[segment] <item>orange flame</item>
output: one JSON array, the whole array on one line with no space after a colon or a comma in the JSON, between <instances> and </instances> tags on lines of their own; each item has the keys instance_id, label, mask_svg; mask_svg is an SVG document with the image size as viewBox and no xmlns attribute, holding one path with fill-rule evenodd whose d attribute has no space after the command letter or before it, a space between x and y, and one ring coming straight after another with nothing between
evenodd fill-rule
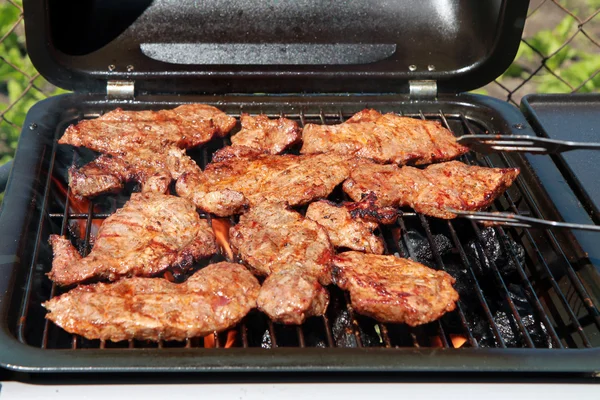
<instances>
[{"instance_id":1,"label":"orange flame","mask_svg":"<svg viewBox=\"0 0 600 400\"><path fill-rule=\"evenodd\" d=\"M462 335L452 334L450 334L450 338L453 348L459 348L463 346L467 341L467 338ZM431 338L431 347L437 348L438 347L444 347L442 341L440 337L436 336Z\"/></svg>"},{"instance_id":2,"label":"orange flame","mask_svg":"<svg viewBox=\"0 0 600 400\"><path fill-rule=\"evenodd\" d=\"M89 209L90 201L84 198L78 198L71 194L63 183L55 177L53 175L51 178L55 186L65 199L68 197L69 209L68 211L70 214L75 213L87 213ZM79 219L72 222L77 226L78 233L80 238L84 238L86 230L86 219ZM96 220L92 220L92 233L95 234L102 223Z\"/></svg>"},{"instance_id":3,"label":"orange flame","mask_svg":"<svg viewBox=\"0 0 600 400\"><path fill-rule=\"evenodd\" d=\"M454 348L459 348L463 346L467 341L467 338L461 335L456 335L450 334L451 341Z\"/></svg>"},{"instance_id":4,"label":"orange flame","mask_svg":"<svg viewBox=\"0 0 600 400\"><path fill-rule=\"evenodd\" d=\"M234 346L236 341L237 335L237 331L233 330L231 330L227 332L227 339L224 348L230 348ZM212 348L216 347L215 338L215 336L216 335L212 334L205 337L204 338L204 348Z\"/></svg>"},{"instance_id":5,"label":"orange flame","mask_svg":"<svg viewBox=\"0 0 600 400\"><path fill-rule=\"evenodd\" d=\"M166 271L163 275L164 278L168 281L172 283L174 283L176 281L171 271Z\"/></svg>"},{"instance_id":6,"label":"orange flame","mask_svg":"<svg viewBox=\"0 0 600 400\"><path fill-rule=\"evenodd\" d=\"M213 218L211 222L212 222L212 227L215 234L216 240L220 247L222 252L226 257L228 261L233 261L234 257L229 241L229 229L231 225L229 220L223 219Z\"/></svg>"}]
</instances>

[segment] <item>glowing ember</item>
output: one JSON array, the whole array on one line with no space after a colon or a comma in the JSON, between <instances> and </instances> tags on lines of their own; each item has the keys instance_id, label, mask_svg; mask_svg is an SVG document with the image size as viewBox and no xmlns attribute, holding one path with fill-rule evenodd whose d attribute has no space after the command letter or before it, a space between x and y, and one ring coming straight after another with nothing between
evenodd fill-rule
<instances>
[{"instance_id":1,"label":"glowing ember","mask_svg":"<svg viewBox=\"0 0 600 400\"><path fill-rule=\"evenodd\" d=\"M171 282L175 282L176 280L171 271L166 271L163 275L163 276L167 281Z\"/></svg>"},{"instance_id":2,"label":"glowing ember","mask_svg":"<svg viewBox=\"0 0 600 400\"><path fill-rule=\"evenodd\" d=\"M65 199L68 197L68 203L69 207L68 214L83 214L89 211L90 202L86 199L80 199L74 196L69 192L67 187L59 180L55 176L51 177L54 185ZM86 227L86 219L78 219L70 223L76 227L79 238L83 239L85 237ZM102 222L97 220L92 220L92 224L90 236L92 236L96 234Z\"/></svg>"},{"instance_id":3,"label":"glowing ember","mask_svg":"<svg viewBox=\"0 0 600 400\"><path fill-rule=\"evenodd\" d=\"M452 344L454 348L459 348L463 346L467 341L467 340L468 339L461 335L455 335L451 334L450 336Z\"/></svg>"},{"instance_id":4,"label":"glowing ember","mask_svg":"<svg viewBox=\"0 0 600 400\"><path fill-rule=\"evenodd\" d=\"M234 346L236 341L237 335L237 331L233 330L231 330L227 332L227 339L224 348L230 348ZM215 338L216 334L212 334L205 337L204 338L204 348L212 348L216 347L215 344Z\"/></svg>"},{"instance_id":5,"label":"glowing ember","mask_svg":"<svg viewBox=\"0 0 600 400\"><path fill-rule=\"evenodd\" d=\"M234 346L236 341L237 335L237 331L233 330L231 330L227 332L227 342L226 340L225 348L229 348Z\"/></svg>"},{"instance_id":6,"label":"glowing ember","mask_svg":"<svg viewBox=\"0 0 600 400\"><path fill-rule=\"evenodd\" d=\"M215 234L216 240L219 245L221 249L222 254L226 257L228 261L233 261L234 257L229 241L229 230L231 225L229 220L223 219L213 218L211 222L213 230Z\"/></svg>"},{"instance_id":7,"label":"glowing ember","mask_svg":"<svg viewBox=\"0 0 600 400\"><path fill-rule=\"evenodd\" d=\"M467 341L467 339L462 335L454 334L450 334L450 340L453 348L459 348L463 346ZM440 347L438 348L444 347L442 340L439 336L435 336L437 337L431 337L430 339L431 347L436 348Z\"/></svg>"}]
</instances>

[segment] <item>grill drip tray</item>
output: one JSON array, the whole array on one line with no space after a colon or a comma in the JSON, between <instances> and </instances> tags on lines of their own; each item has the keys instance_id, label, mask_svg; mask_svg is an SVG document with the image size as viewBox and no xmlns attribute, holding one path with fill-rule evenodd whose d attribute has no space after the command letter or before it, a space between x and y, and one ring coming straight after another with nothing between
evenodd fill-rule
<instances>
[{"instance_id":1,"label":"grill drip tray","mask_svg":"<svg viewBox=\"0 0 600 400\"><path fill-rule=\"evenodd\" d=\"M539 95L525 97L524 106L528 117L540 135L553 139L570 141L589 142L600 142L600 95L553 95L549 96ZM588 150L565 152L555 157L559 162L582 197L588 209L598 223L600 216L600 186L597 179L600 175L600 164L598 160L599 152Z\"/></svg>"},{"instance_id":2,"label":"grill drip tray","mask_svg":"<svg viewBox=\"0 0 600 400\"><path fill-rule=\"evenodd\" d=\"M563 237L562 232L515 228L484 228L466 220L445 221L418 215L401 218L396 225L381 227L387 253L410 258L436 269L444 270L456 278L460 299L457 309L435 322L414 329L404 325L382 324L354 313L344 292L331 286L332 300L326 316L309 319L302 327L275 325L260 312L254 311L232 330L204 338L191 338L184 342L117 342L91 341L69 334L45 320L41 303L62 292L44 276L51 268L52 255L47 240L51 233L70 235L85 254L91 249L95 231L102 220L121 207L135 188L131 187L122 194L101 197L91 202L79 202L69 195L65 172L69 166L89 161L94 155L89 152L56 145L56 140L70 123L83 118L94 118L116 106L105 101L82 101L68 96L61 99L63 104L48 103L28 117L48 130L48 139L37 153L43 161L35 184L37 213L28 226L23 222L17 231L30 238L20 255L27 264L22 267L12 299L12 311L8 328L16 347L13 364L35 369L43 365L50 370L76 370L89 367L104 371L203 370L235 371L288 370L414 370L418 368L437 370L503 370L531 369L531 360L551 355L559 357L556 363L536 362L536 368L562 370L572 357L570 371L590 367L577 360L585 354L574 349L600 347L600 323L597 306L578 274L579 265L571 262L577 246ZM233 97L214 105L231 115L267 113L271 118L283 115L303 125L307 123L336 124L366 107L440 122L457 135L501 132L508 133L514 124L524 124L523 118L516 109L495 100L466 96L436 103L417 103L379 96L354 99L310 99L296 98L244 99ZM494 205L494 209L544 218L536 199L543 195L531 183L534 178L519 156L502 154L487 156L470 153L461 158L465 163L497 167L522 167L522 173L518 180ZM219 139L189 154L204 168L214 151L229 142ZM178 103L158 98L120 106L135 110L174 107ZM345 200L339 187L328 199L336 201ZM224 252L196 267L227 259ZM200 98L176 99L182 101L211 102Z\"/></svg>"}]
</instances>

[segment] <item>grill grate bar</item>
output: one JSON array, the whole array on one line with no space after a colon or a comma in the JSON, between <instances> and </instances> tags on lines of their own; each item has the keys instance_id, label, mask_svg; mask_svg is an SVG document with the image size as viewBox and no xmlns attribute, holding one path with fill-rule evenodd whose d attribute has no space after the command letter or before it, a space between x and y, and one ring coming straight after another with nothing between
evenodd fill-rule
<instances>
[{"instance_id":1,"label":"grill grate bar","mask_svg":"<svg viewBox=\"0 0 600 400\"><path fill-rule=\"evenodd\" d=\"M512 249L508 244L510 240L502 227L496 227L495 229L499 234L501 240L500 242L505 252L510 254L513 261L517 267L518 273L528 290L527 294L532 299L538 315L548 330L555 345L562 349L563 346L552 324L543 308L543 306L538 298L532 285L525 272L522 264ZM578 327L579 332L586 347L590 347L591 343L583 331L580 325L564 297L560 294L564 302L563 302L572 320ZM509 201L510 205L514 212L518 213L517 207L508 193L505 193L505 198ZM534 249L539 255L539 248L534 243ZM491 165L489 159L485 156L486 164ZM529 238L532 239L530 232L525 230ZM541 260L547 269L548 267L545 260ZM553 287L557 288L555 281ZM552 277L551 282L555 280ZM556 292L561 293L560 290Z\"/></svg>"},{"instance_id":2,"label":"grill grate bar","mask_svg":"<svg viewBox=\"0 0 600 400\"><path fill-rule=\"evenodd\" d=\"M68 223L69 218L70 198L70 186L68 186L65 201L65 210L62 220L60 234L62 236L66 235ZM42 343L41 348L47 348L48 338L48 334L50 327L50 321L46 318L44 322L44 327L42 335ZM53 281L48 299L54 298L56 291L57 286Z\"/></svg>"},{"instance_id":3,"label":"grill grate bar","mask_svg":"<svg viewBox=\"0 0 600 400\"><path fill-rule=\"evenodd\" d=\"M330 347L335 347L333 337L330 326L329 320L327 316L328 315L324 315L320 318L322 319L326 335L327 342L327 346Z\"/></svg>"},{"instance_id":4,"label":"grill grate bar","mask_svg":"<svg viewBox=\"0 0 600 400\"><path fill-rule=\"evenodd\" d=\"M550 333L554 345L563 348L559 337L554 329L552 322L548 318L539 299L536 295L533 287L526 275L522 264L514 252L514 250L508 245L509 239L503 228L497 228L496 231L499 235L501 244L505 253L509 253L513 261L517 267L517 270L522 281L528 289L527 294L530 299L533 299L534 306L537 312L538 317L542 320L546 328ZM475 132L468 121L464 116L461 116L461 120L466 127L470 134L474 134ZM451 130L443 111L440 110L439 113L446 128ZM492 167L488 157L485 157L488 167ZM518 213L518 210L514 206L514 212ZM512 205L514 205L511 200Z\"/></svg>"},{"instance_id":5,"label":"grill grate bar","mask_svg":"<svg viewBox=\"0 0 600 400\"><path fill-rule=\"evenodd\" d=\"M532 236L530 231L526 229L524 231L535 252L548 275L548 280L555 291L568 314L583 342L586 347L591 347L591 343L584 331L569 303L562 293L546 260ZM519 261L510 247L506 245L507 236L505 232L500 226L495 229L501 234L503 247L508 250L517 266L518 271L521 277L529 289L530 294L534 299L536 310L549 331L555 344L561 349L563 346L556 332L534 290L531 283L527 277L523 266ZM523 178L519 176L516 182L520 192L525 194L526 200L529 206L535 206L534 202L527 198L529 191L521 182ZM507 201L512 211L518 214L520 213L508 190L503 196ZM463 114L461 118L470 134L474 134L474 131ZM572 266L558 245L554 247L558 252L562 253L568 266L572 271ZM485 156L483 159L487 167L493 167L494 165L489 157ZM504 162L509 166L514 166L505 154L500 154ZM577 288L577 283L581 283L580 279L575 275L574 278L577 282L571 281ZM544 218L537 209L535 215L539 218ZM548 230L547 232L553 240L555 238L553 233ZM597 311L594 307L593 310L587 310L592 313ZM598 324L600 320L596 319ZM582 286L583 291L587 294Z\"/></svg>"},{"instance_id":6,"label":"grill grate bar","mask_svg":"<svg viewBox=\"0 0 600 400\"><path fill-rule=\"evenodd\" d=\"M379 331L383 340L383 342L386 348L388 348L392 347L391 341L390 339L388 330L386 325L380 322L377 326L379 327Z\"/></svg>"},{"instance_id":7,"label":"grill grate bar","mask_svg":"<svg viewBox=\"0 0 600 400\"><path fill-rule=\"evenodd\" d=\"M244 348L249 348L248 335L246 323L246 318L244 318L241 323L240 326L240 330L242 341L242 347Z\"/></svg>"},{"instance_id":8,"label":"grill grate bar","mask_svg":"<svg viewBox=\"0 0 600 400\"><path fill-rule=\"evenodd\" d=\"M303 331L301 326L296 326L296 328L298 339L299 347L304 348L305 346L305 340Z\"/></svg>"},{"instance_id":9,"label":"grill grate bar","mask_svg":"<svg viewBox=\"0 0 600 400\"><path fill-rule=\"evenodd\" d=\"M442 270L447 272L445 265L441 257L438 249L434 241L430 226L426 218L422 215L418 213L421 224L426 232L427 238L438 268ZM460 299L457 302L457 307L459 315L468 339L471 346L477 347L476 341L471 332L466 322L466 318L463 311ZM423 120L427 120L421 109L419 111L419 117ZM443 121L447 129L451 131L451 129L444 117Z\"/></svg>"},{"instance_id":10,"label":"grill grate bar","mask_svg":"<svg viewBox=\"0 0 600 400\"><path fill-rule=\"evenodd\" d=\"M43 211L42 212L38 221L38 225L36 235L36 239L34 247L32 261L30 265L25 292L24 301L20 311L19 324L17 330L17 337L22 342L26 342L26 323L30 308L34 273L36 264L39 256L40 247L42 240L42 229L45 216ZM55 140L53 143L47 180L45 186L41 208L44 212L47 210L52 179L52 176L56 159L56 151L58 143Z\"/></svg>"},{"instance_id":11,"label":"grill grate bar","mask_svg":"<svg viewBox=\"0 0 600 400\"><path fill-rule=\"evenodd\" d=\"M600 315L590 299L584 286L552 232L546 231L550 241L564 262L567 275L574 288L568 296L552 273L551 265L542 249L536 245L536 239L529 230L497 229L497 233L503 250L516 264L519 275L527 294L527 302L532 305L556 347L563 347L546 310L547 306L537 296L533 282L538 283L527 274L534 272L528 262L520 263L508 241L515 235L529 242L533 248L542 270L549 276L543 280L555 290L558 299L569 315L572 325L578 332L584 345L589 348L591 340L583 330L582 324L570 304L575 300L581 300L589 313L591 321L600 327ZM445 347L453 347L454 333L464 333L470 347L479 347L478 343L469 327L470 315L467 311L472 303L466 305L461 299L457 304L457 310L453 317L457 320L456 328L449 319L441 319L430 325L416 328L390 326L382 323L376 323L384 347L397 347L394 343L396 332L403 332L411 338L413 347L424 347L441 344ZM452 222L447 222L455 252L474 283L476 295L483 310L482 318L486 319L498 347L506 347L506 343L487 302L487 287L485 293L467 256ZM44 217L53 220L61 219L61 233L67 233L69 221L86 220L85 253L89 252L90 235L93 219L107 218L111 213L100 212L95 213L92 205L87 213L69 213L69 192L67 192L64 213L45 213ZM307 325L282 330L267 319L267 331L271 338L273 348L288 345L291 335L296 336L298 347L305 347L308 343L305 336ZM298 113L268 112L268 117L275 118L287 115L291 118L299 119L302 126L309 120L318 120L322 123L336 121L343 122L346 114L341 110L326 113L322 108L318 113L301 109ZM498 283L495 295L508 294L504 302L511 310L525 346L535 347L517 309L510 304L510 295L502 274L496 265L490 269L496 274L494 278ZM419 214L412 214L408 218L399 220L398 225L405 230L407 225L413 226L416 222L413 217L419 217L421 226L425 231L437 268L445 271L447 267L433 239L432 227L436 229L435 223ZM370 346L370 333L364 328L370 319L357 316L351 306L348 293L344 293L357 347ZM409 117L427 119L441 119L446 128L450 129L449 118L455 123L461 122L467 130L474 130L470 121L462 114L443 113L440 109L439 113L404 113ZM255 317L264 318L262 314L250 314L235 329L239 328L237 345L245 347L255 346L252 331ZM77 336L71 336L70 344L73 348L112 347L104 341L89 341ZM42 338L42 348L55 347L53 335L60 330L45 320ZM322 317L327 347L336 347L330 319L331 315ZM54 144L48 180L44 195L43 210L47 210L50 197L51 176L56 154L56 144ZM540 213L526 185L518 180L516 185L531 209ZM521 205L507 192L502 199L507 201L511 210L518 214ZM206 147L201 150L201 167L205 168L210 156ZM481 230L473 223L473 229L480 241L479 246L480 258L485 251L481 243ZM186 339L185 348L201 347L199 340ZM215 347L224 347L223 337L213 333ZM144 342L128 341L128 347L153 347ZM39 227L35 249L35 262L41 245ZM439 343L427 339L428 332L439 335ZM163 348L172 346L167 342L160 342L154 347ZM239 262L236 256L232 261L224 251L220 255L232 262ZM29 307L31 292L30 287L24 302ZM387 247L390 238L383 235L387 254L391 253ZM25 324L18 326L24 342ZM52 297L58 290L54 285L49 291ZM496 166L487 156L484 161L491 166ZM501 153L505 163L510 165L510 159ZM25 321L28 315L24 309L21 320ZM229 144L228 138L223 138L223 145ZM283 335L278 343L276 335ZM212 226L211 218L206 216Z\"/></svg>"},{"instance_id":12,"label":"grill grate bar","mask_svg":"<svg viewBox=\"0 0 600 400\"><path fill-rule=\"evenodd\" d=\"M94 203L90 200L88 208L88 218L86 219L86 223L85 238L83 248L83 252L82 256L84 257L88 255L90 251L90 240L92 224L93 215L94 207ZM72 349L76 349L78 344L78 335L72 335Z\"/></svg>"},{"instance_id":13,"label":"grill grate bar","mask_svg":"<svg viewBox=\"0 0 600 400\"><path fill-rule=\"evenodd\" d=\"M68 215L68 219L87 219L89 215L86 213L74 213ZM58 218L62 219L66 218L64 213L49 213L48 215L49 217L54 219L58 219ZM98 219L105 219L111 216L113 214L109 213L96 213L98 214L94 214L94 217Z\"/></svg>"},{"instance_id":14,"label":"grill grate bar","mask_svg":"<svg viewBox=\"0 0 600 400\"><path fill-rule=\"evenodd\" d=\"M570 281L577 293L587 311L593 319L596 326L600 329L600 313L591 300L590 295L575 271L575 269L559 244L555 234L548 228L545 233L554 249L560 256L566 266L566 271ZM528 206L534 211L534 215L540 218L544 218L539 208L535 202L529 188L521 182L521 177L516 182L519 191L523 194ZM508 165L512 166L514 164L503 154L501 154L503 161ZM547 259L541 253L545 264L548 264ZM575 314L569 305L569 310ZM527 231L528 235L531 237L530 231ZM551 271L548 273L554 278ZM535 241L531 242L535 245ZM562 291L558 291L562 294Z\"/></svg>"},{"instance_id":15,"label":"grill grate bar","mask_svg":"<svg viewBox=\"0 0 600 400\"><path fill-rule=\"evenodd\" d=\"M526 327L525 326L516 306L513 301L505 281L500 271L490 255L489 255L485 245L485 241L478 226L475 222L471 221L471 224L474 230L478 240L476 247L479 254L482 265L485 265L485 260L487 259L489 265L494 273L495 278L505 295L504 297L513 316L519 328L521 335L529 347L536 347ZM466 128L472 134L476 134L465 116L461 114L461 120ZM464 156L468 164L477 165L477 163L468 156ZM511 254L514 261L519 265L519 261Z\"/></svg>"},{"instance_id":16,"label":"grill grate bar","mask_svg":"<svg viewBox=\"0 0 600 400\"><path fill-rule=\"evenodd\" d=\"M504 294L504 299L510 310L510 312L513 316L517 324L522 337L525 341L528 347L536 347L524 323L512 298L500 271L490 255L484 246L485 240L483 237L478 225L473 221L470 222L475 232L477 238L476 247L480 259L483 265L486 259L488 260L488 264L492 268L494 278Z\"/></svg>"},{"instance_id":17,"label":"grill grate bar","mask_svg":"<svg viewBox=\"0 0 600 400\"><path fill-rule=\"evenodd\" d=\"M346 305L350 318L352 324L354 337L358 348L362 348L363 346L360 330L360 326L357 321L355 313L350 301L349 293L344 291L344 296L346 303Z\"/></svg>"},{"instance_id":18,"label":"grill grate bar","mask_svg":"<svg viewBox=\"0 0 600 400\"><path fill-rule=\"evenodd\" d=\"M427 220L423 215L419 214L421 224L425 230L428 241L437 265L439 269L448 272L443 261L438 249L434 241L430 226ZM477 342L473 336L466 321L466 319L460 299L457 302L457 308L458 312L464 331L465 335L466 335L470 345L473 347L477 347Z\"/></svg>"},{"instance_id":19,"label":"grill grate bar","mask_svg":"<svg viewBox=\"0 0 600 400\"><path fill-rule=\"evenodd\" d=\"M410 246L404 245L409 252L409 254L406 254L403 248L400 247L398 243L394 240L393 249L394 253L398 254L400 257L410 259L414 261L420 261L416 255L410 253ZM435 324L437 329L440 340L443 347L448 348L449 344L443 328L440 322L438 320ZM415 332L415 328L409 328L410 335L412 339L414 347L421 347L418 340L418 336ZM407 232L406 224L403 217L399 217L396 224L400 227L400 232ZM400 237L404 242L404 234Z\"/></svg>"},{"instance_id":20,"label":"grill grate bar","mask_svg":"<svg viewBox=\"0 0 600 400\"><path fill-rule=\"evenodd\" d=\"M272 348L277 348L278 346L275 331L274 327L274 323L269 319L267 317L268 331L271 340L271 344Z\"/></svg>"},{"instance_id":21,"label":"grill grate bar","mask_svg":"<svg viewBox=\"0 0 600 400\"><path fill-rule=\"evenodd\" d=\"M476 294L483 309L497 344L502 348L506 348L507 347L504 339L494 319L490 308L478 279L469 261L455 229L451 221L447 221L448 227L455 247L458 251L462 264L469 273L472 281L475 285L476 290Z\"/></svg>"}]
</instances>

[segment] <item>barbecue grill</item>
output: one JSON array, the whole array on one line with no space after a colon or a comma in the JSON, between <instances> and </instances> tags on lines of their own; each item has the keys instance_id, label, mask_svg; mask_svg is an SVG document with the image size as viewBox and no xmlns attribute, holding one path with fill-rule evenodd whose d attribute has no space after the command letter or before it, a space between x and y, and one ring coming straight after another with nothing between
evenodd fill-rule
<instances>
[{"instance_id":1,"label":"barbecue grill","mask_svg":"<svg viewBox=\"0 0 600 400\"><path fill-rule=\"evenodd\" d=\"M62 292L46 278L53 256L47 239L51 233L70 235L85 255L91 247L98 224L122 206L136 186L127 187L123 193L80 202L70 194L66 180L67 168L92 160L93 153L56 144L67 125L121 107L128 110L162 109L193 102L212 104L231 115L264 113L272 117L283 116L304 123L337 124L366 107L411 117L439 121L456 135L501 134L537 135L523 114L509 104L484 96L458 94L492 81L510 64L516 52L528 4L522 0L417 2L340 2L282 1L271 5L237 1L214 2L137 2L135 6L117 2L70 4L24 1L28 46L34 64L49 81L77 92L41 101L30 110L21 136L0 217L0 365L13 370L37 372L286 371L403 371L600 372L599 276L590 244L598 233L504 227L485 227L467 219L437 220L406 210L395 225L380 228L388 253L412 259L455 276L460 299L456 310L435 322L415 328L381 323L354 313L344 292L331 286L332 299L327 314L294 327L275 324L255 310L234 329L205 338L190 338L184 342L93 341L69 334L44 319L43 302ZM486 155L470 152L461 161L484 166L522 168L516 183L495 202L493 209L544 219L594 223L586 207L576 207L578 196L565 181L558 161L551 156L504 153ZM189 153L204 168L215 150L229 143L219 138ZM196 267L232 258L228 251L226 234L221 234L221 253ZM237 222L203 215L217 229ZM335 190L330 200L345 201L342 190ZM172 279L182 279L175 270Z\"/></svg>"}]
</instances>

